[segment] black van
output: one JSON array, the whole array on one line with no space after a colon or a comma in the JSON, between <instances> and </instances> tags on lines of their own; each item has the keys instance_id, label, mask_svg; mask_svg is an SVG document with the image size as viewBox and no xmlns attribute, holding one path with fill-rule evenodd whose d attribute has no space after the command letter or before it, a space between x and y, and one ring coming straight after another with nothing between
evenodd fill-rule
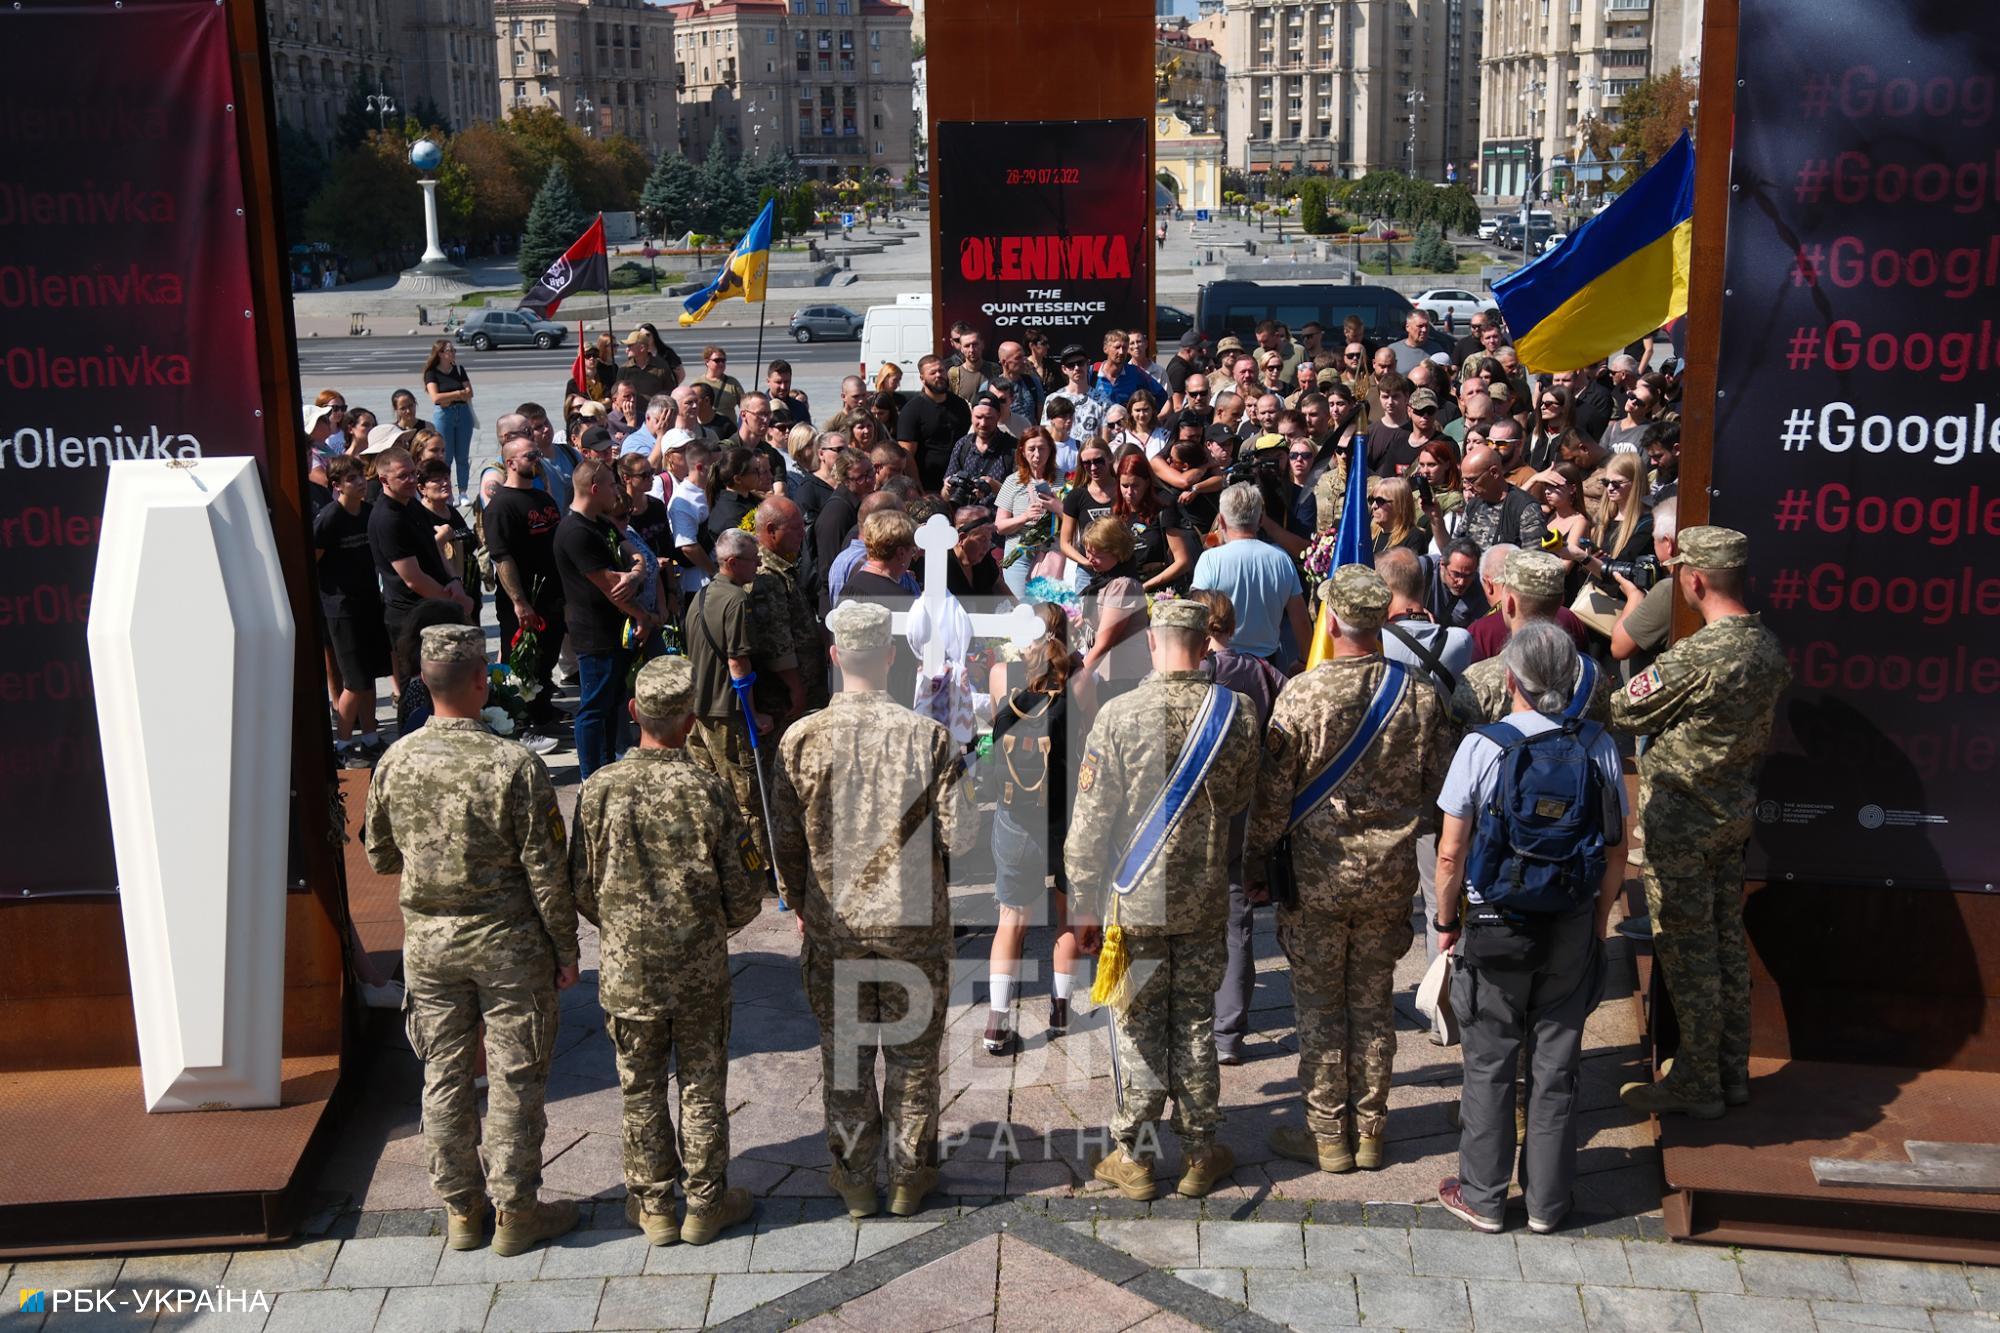
<instances>
[{"instance_id":1,"label":"black van","mask_svg":"<svg viewBox=\"0 0 2000 1333\"><path fill-rule=\"evenodd\" d=\"M1342 323L1348 315L1360 315L1375 342L1387 342L1404 336L1406 319L1414 307L1404 294L1386 287L1329 282L1290 284L1224 281L1203 285L1198 296L1196 328L1212 342L1232 332L1249 347L1256 325L1268 318L1286 325L1295 337L1303 324L1317 319L1329 338L1337 340Z\"/></svg>"}]
</instances>

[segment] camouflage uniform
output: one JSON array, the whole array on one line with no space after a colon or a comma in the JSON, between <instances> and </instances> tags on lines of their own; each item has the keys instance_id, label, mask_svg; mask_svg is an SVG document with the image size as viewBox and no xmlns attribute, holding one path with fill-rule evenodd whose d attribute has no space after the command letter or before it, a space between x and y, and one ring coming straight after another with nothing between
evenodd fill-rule
<instances>
[{"instance_id":1,"label":"camouflage uniform","mask_svg":"<svg viewBox=\"0 0 2000 1333\"><path fill-rule=\"evenodd\" d=\"M1239 693L1234 717L1199 793L1192 797L1143 877L1115 906L1131 966L1132 998L1114 1023L1118 1104L1111 1123L1112 1137L1137 1161L1157 1155L1156 1125L1172 1092L1173 1126L1187 1158L1209 1148L1221 1120L1219 1078L1213 1040L1214 995L1225 973L1229 891L1227 870L1231 819L1248 805L1257 766L1256 707ZM1111 880L1132 834L1164 787L1212 683L1202 671L1154 672L1133 690L1105 705L1090 730L1063 854L1073 899L1081 909L1108 918Z\"/></svg>"},{"instance_id":2,"label":"camouflage uniform","mask_svg":"<svg viewBox=\"0 0 2000 1333\"><path fill-rule=\"evenodd\" d=\"M1459 680L1452 702L1452 716L1460 726L1469 727L1501 721L1510 713L1512 705L1507 685L1507 669L1501 657L1486 658L1468 667ZM1613 692L1609 672L1600 665L1590 702L1582 718L1608 727L1610 723ZM1580 656L1573 682L1580 678L1582 668Z\"/></svg>"},{"instance_id":3,"label":"camouflage uniform","mask_svg":"<svg viewBox=\"0 0 2000 1333\"><path fill-rule=\"evenodd\" d=\"M708 701L697 700L697 722L687 741L687 751L696 764L717 775L727 785L759 845L766 847L756 765L758 761L737 696L731 691ZM751 656L752 632L749 590L720 577L707 584L687 613L683 635L690 661L702 670L726 673L725 657ZM774 724L782 720L782 711L772 715ZM751 689L761 695L762 681Z\"/></svg>"},{"instance_id":4,"label":"camouflage uniform","mask_svg":"<svg viewBox=\"0 0 2000 1333\"><path fill-rule=\"evenodd\" d=\"M1347 485L1347 465L1345 452L1327 468L1315 484L1316 520L1317 531L1322 531L1338 527L1342 519Z\"/></svg>"},{"instance_id":5,"label":"camouflage uniform","mask_svg":"<svg viewBox=\"0 0 2000 1333\"><path fill-rule=\"evenodd\" d=\"M394 742L373 771L363 834L371 867L381 874L401 873L407 1028L412 1048L425 1065L422 1125L433 1186L449 1208L460 1214L478 1209L488 1192L505 1213L533 1209L540 1184L545 1091L558 1021L555 971L578 962L577 917L565 855L564 830L551 780L540 758L473 719L433 717L424 727ZM483 1184L473 1044L483 1020L489 1084Z\"/></svg>"},{"instance_id":6,"label":"camouflage uniform","mask_svg":"<svg viewBox=\"0 0 2000 1333\"><path fill-rule=\"evenodd\" d=\"M943 857L969 851L978 826L958 748L943 727L897 703L883 690L835 694L826 708L796 723L781 739L772 796L775 848L781 885L803 921L802 968L809 1002L821 1029L822 1078L829 1153L849 1175L873 1181L886 1134L891 1186L907 1182L935 1163L942 1041L953 943ZM929 1008L918 1031L900 1030L914 1005ZM887 1070L879 1104L874 1077L878 1050ZM878 615L885 641L889 617L880 607L849 606Z\"/></svg>"},{"instance_id":7,"label":"camouflage uniform","mask_svg":"<svg viewBox=\"0 0 2000 1333\"><path fill-rule=\"evenodd\" d=\"M779 734L793 720L791 696L779 673L797 669L805 686L805 712L824 707L827 701L827 660L812 597L800 584L796 562L767 547L759 547L759 573L747 592L752 656L759 679L753 691L759 708L772 716Z\"/></svg>"},{"instance_id":8,"label":"camouflage uniform","mask_svg":"<svg viewBox=\"0 0 2000 1333\"><path fill-rule=\"evenodd\" d=\"M1641 759L1641 812L1647 857L1643 872L1655 952L1678 1019L1681 1042L1667 1083L1694 1101L1715 1102L1724 1084L1747 1085L1750 1034L1749 967L1741 909L1743 850L1752 829L1756 774L1768 745L1777 700L1792 678L1782 647L1754 614L1721 618L1678 642L1613 697L1611 714L1614 727L1654 738ZM1683 551L1696 531L1682 534Z\"/></svg>"},{"instance_id":9,"label":"camouflage uniform","mask_svg":"<svg viewBox=\"0 0 2000 1333\"><path fill-rule=\"evenodd\" d=\"M623 1167L628 1190L648 1213L672 1215L676 1177L684 1164L689 1212L714 1208L725 1189L729 1151L726 1084L731 1008L727 937L758 915L763 886L762 857L726 786L678 749L636 748L591 776L580 792L569 862L579 909L601 932L600 999L615 1054L623 1096ZM678 1152L667 1087L670 1060L678 1067L680 1121Z\"/></svg>"},{"instance_id":10,"label":"camouflage uniform","mask_svg":"<svg viewBox=\"0 0 2000 1333\"><path fill-rule=\"evenodd\" d=\"M1417 884L1416 837L1436 817L1432 799L1440 789L1452 752L1447 710L1437 694L1413 673L1406 695L1367 752L1330 796L1291 832L1299 904L1278 910L1278 939L1291 965L1308 1129L1320 1139L1345 1139L1349 1114L1360 1137L1383 1137L1395 1045L1392 994L1394 966L1411 944L1410 901ZM1285 832L1294 799L1353 737L1389 665L1379 654L1333 659L1291 681L1278 699L1269 726L1245 852L1247 866L1262 865ZM1387 589L1382 587L1379 607L1386 612ZM1350 624L1369 626L1342 609Z\"/></svg>"}]
</instances>

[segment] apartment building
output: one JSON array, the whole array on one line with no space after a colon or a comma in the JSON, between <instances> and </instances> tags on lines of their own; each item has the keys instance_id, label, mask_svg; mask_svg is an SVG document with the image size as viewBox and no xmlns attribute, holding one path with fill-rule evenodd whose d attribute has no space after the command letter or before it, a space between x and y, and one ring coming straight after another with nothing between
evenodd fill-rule
<instances>
[{"instance_id":1,"label":"apartment building","mask_svg":"<svg viewBox=\"0 0 2000 1333\"><path fill-rule=\"evenodd\" d=\"M1219 133L1225 117L1227 92L1221 53L1213 41L1192 31L1191 21L1185 18L1161 18L1156 29L1156 100L1162 108L1172 108L1196 133Z\"/></svg>"},{"instance_id":2,"label":"apartment building","mask_svg":"<svg viewBox=\"0 0 2000 1333\"><path fill-rule=\"evenodd\" d=\"M718 128L729 148L744 155L792 154L809 177L831 181L868 174L900 180L912 167L914 125L911 9L881 0L692 0L673 6L681 150L698 160L705 156Z\"/></svg>"},{"instance_id":3,"label":"apartment building","mask_svg":"<svg viewBox=\"0 0 2000 1333\"><path fill-rule=\"evenodd\" d=\"M278 119L324 145L331 144L340 115L357 89L385 100L378 114L385 120L428 101L436 106L454 129L498 117L499 101L491 40L493 0L267 0L266 13L272 88Z\"/></svg>"},{"instance_id":4,"label":"apartment building","mask_svg":"<svg viewBox=\"0 0 2000 1333\"><path fill-rule=\"evenodd\" d=\"M1477 78L1482 26L1480 0L1227 0L1227 155L1231 166L1255 175L1308 169L1351 178L1376 169L1396 169L1439 182L1464 173L1475 145L1480 95Z\"/></svg>"},{"instance_id":5,"label":"apartment building","mask_svg":"<svg viewBox=\"0 0 2000 1333\"><path fill-rule=\"evenodd\" d=\"M636 0L495 0L488 45L497 51L499 94L505 112L547 106L592 134L622 134L645 146L652 155L679 149L678 107L675 94L674 20L670 9Z\"/></svg>"}]
</instances>

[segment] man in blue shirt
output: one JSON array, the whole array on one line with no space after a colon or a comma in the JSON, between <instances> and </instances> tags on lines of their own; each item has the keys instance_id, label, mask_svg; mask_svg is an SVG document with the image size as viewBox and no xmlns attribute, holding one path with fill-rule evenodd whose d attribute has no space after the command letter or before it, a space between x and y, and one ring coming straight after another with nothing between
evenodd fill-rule
<instances>
[{"instance_id":1,"label":"man in blue shirt","mask_svg":"<svg viewBox=\"0 0 2000 1333\"><path fill-rule=\"evenodd\" d=\"M1150 391L1158 403L1167 401L1167 390L1156 380L1130 363L1128 334L1119 330L1110 330L1104 336L1105 359L1095 366L1090 393L1092 399L1106 405L1121 405L1127 403L1134 393L1142 389Z\"/></svg>"},{"instance_id":2,"label":"man in blue shirt","mask_svg":"<svg viewBox=\"0 0 2000 1333\"><path fill-rule=\"evenodd\" d=\"M1264 516L1263 498L1256 486L1244 481L1225 488L1218 502L1224 543L1204 551L1197 561L1192 582L1194 589L1210 589L1226 593L1236 611L1237 627L1232 646L1236 651L1269 660L1283 668L1292 664L1310 641L1311 629L1297 567L1286 553L1258 537ZM1284 644L1284 629L1291 628L1292 645Z\"/></svg>"}]
</instances>

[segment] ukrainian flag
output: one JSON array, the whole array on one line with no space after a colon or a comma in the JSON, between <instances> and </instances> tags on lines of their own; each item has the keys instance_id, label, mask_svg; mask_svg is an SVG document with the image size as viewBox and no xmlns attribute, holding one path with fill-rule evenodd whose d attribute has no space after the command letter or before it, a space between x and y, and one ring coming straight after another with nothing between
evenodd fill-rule
<instances>
[{"instance_id":1,"label":"ukrainian flag","mask_svg":"<svg viewBox=\"0 0 2000 1333\"><path fill-rule=\"evenodd\" d=\"M1588 366L1687 313L1694 190L1694 152L1685 131L1673 147L1605 210L1579 228L1562 246L1492 286L1521 364L1529 370L1561 372Z\"/></svg>"},{"instance_id":2,"label":"ukrainian flag","mask_svg":"<svg viewBox=\"0 0 2000 1333\"><path fill-rule=\"evenodd\" d=\"M750 302L764 302L766 295L766 281L773 227L775 200L767 203L711 284L687 297L678 323L683 327L694 325L704 319L721 300L734 297Z\"/></svg>"}]
</instances>

